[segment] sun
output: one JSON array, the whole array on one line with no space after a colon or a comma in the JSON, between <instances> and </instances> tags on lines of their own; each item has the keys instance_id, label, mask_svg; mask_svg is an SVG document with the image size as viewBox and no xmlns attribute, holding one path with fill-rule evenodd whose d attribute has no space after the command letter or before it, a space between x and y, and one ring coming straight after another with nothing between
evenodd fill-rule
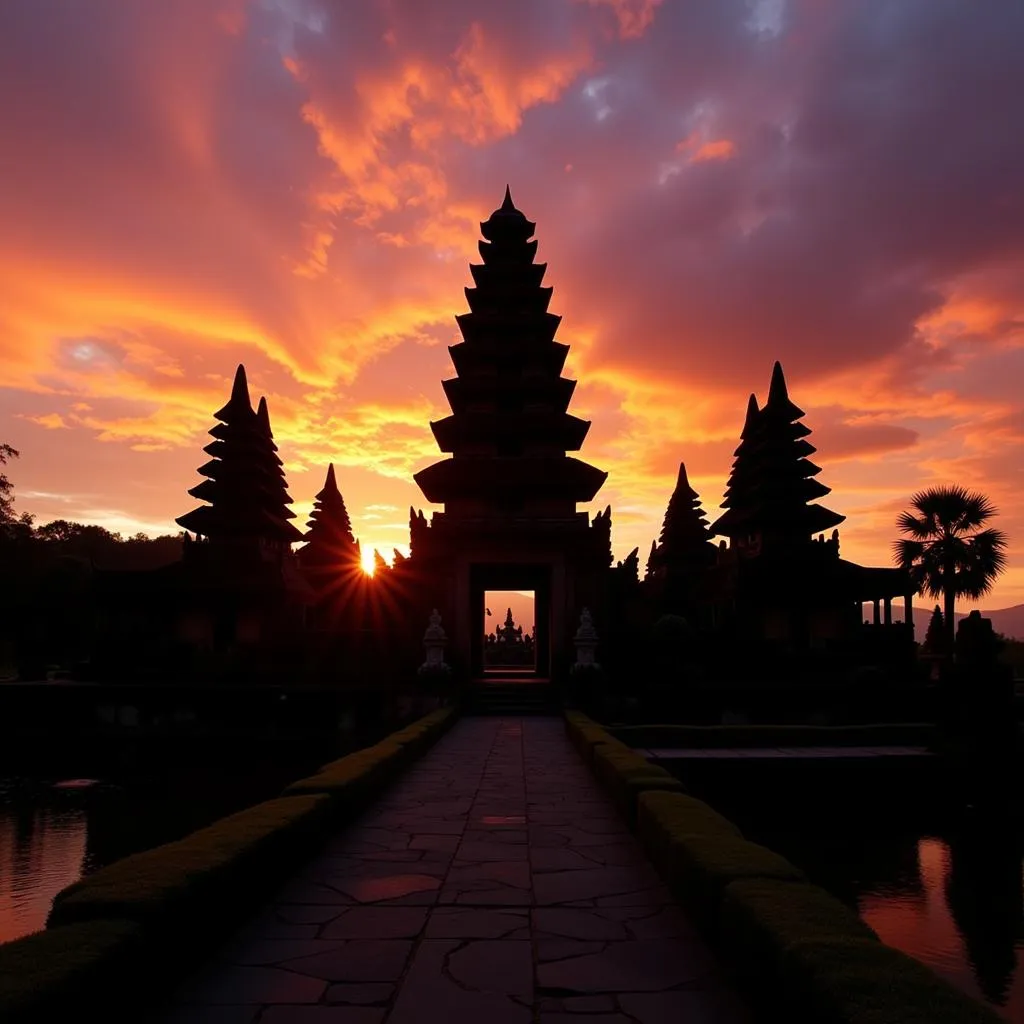
<instances>
[{"instance_id":1,"label":"sun","mask_svg":"<svg viewBox=\"0 0 1024 1024\"><path fill-rule=\"evenodd\" d=\"M361 561L363 572L368 576L373 576L375 568L375 559L376 551L372 548L363 548L361 552Z\"/></svg>"}]
</instances>

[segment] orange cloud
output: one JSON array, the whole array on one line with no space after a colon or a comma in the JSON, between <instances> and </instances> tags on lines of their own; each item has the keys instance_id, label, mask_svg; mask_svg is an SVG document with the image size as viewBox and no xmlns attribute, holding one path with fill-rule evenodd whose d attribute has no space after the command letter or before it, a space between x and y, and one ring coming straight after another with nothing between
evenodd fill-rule
<instances>
[{"instance_id":1,"label":"orange cloud","mask_svg":"<svg viewBox=\"0 0 1024 1024\"><path fill-rule=\"evenodd\" d=\"M735 155L736 149L735 144L726 138L702 143L691 158L692 162L723 160L731 159Z\"/></svg>"},{"instance_id":2,"label":"orange cloud","mask_svg":"<svg viewBox=\"0 0 1024 1024\"><path fill-rule=\"evenodd\" d=\"M656 10L661 4L663 0L577 0L577 2L585 2L595 7L609 8L617 19L620 35L627 39L639 38L650 26L654 20Z\"/></svg>"}]
</instances>

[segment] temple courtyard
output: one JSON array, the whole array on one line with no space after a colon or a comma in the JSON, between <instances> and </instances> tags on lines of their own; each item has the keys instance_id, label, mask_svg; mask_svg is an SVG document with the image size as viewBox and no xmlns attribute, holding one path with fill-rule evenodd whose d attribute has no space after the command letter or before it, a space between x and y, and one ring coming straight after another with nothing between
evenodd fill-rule
<instances>
[{"instance_id":1,"label":"temple courtyard","mask_svg":"<svg viewBox=\"0 0 1024 1024\"><path fill-rule=\"evenodd\" d=\"M568 741L561 719L537 717L464 718L353 825L340 832L195 977L189 978L151 1018L163 1024L411 1024L419 1022L510 1024L670 1024L733 1024L751 1019L725 972L680 911L615 809Z\"/></svg>"}]
</instances>

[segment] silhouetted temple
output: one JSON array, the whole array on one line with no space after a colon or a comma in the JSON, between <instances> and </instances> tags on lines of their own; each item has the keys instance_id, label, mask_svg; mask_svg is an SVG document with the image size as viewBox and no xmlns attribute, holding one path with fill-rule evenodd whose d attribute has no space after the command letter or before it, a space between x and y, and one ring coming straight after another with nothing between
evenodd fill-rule
<instances>
[{"instance_id":1,"label":"silhouetted temple","mask_svg":"<svg viewBox=\"0 0 1024 1024\"><path fill-rule=\"evenodd\" d=\"M435 601L450 627L456 662L475 676L483 670L483 595L486 589L532 590L535 594L537 663L540 676L566 665L569 642L582 607L600 602L603 573L611 563L610 515L597 516L592 524L575 506L593 499L608 474L566 453L580 450L590 425L567 412L576 383L561 376L569 347L554 340L561 318L547 310L553 288L541 285L547 265L535 263L535 226L514 205L507 189L504 202L481 226L481 264L470 267L475 284L464 292L471 311L455 317L464 341L449 348L457 376L442 382L453 414L430 425L441 451L451 455L414 475L427 500L445 505L428 520L414 511L411 523L411 558L420 577L430 581Z\"/></svg>"},{"instance_id":2,"label":"silhouetted temple","mask_svg":"<svg viewBox=\"0 0 1024 1024\"><path fill-rule=\"evenodd\" d=\"M805 414L790 400L781 364L775 362L767 402L759 410L755 396L750 396L746 417L722 507L726 510L711 526L710 534L728 537L729 547L722 541L716 563L710 571L708 592L715 626L737 639L770 644L781 650L862 650L880 635L865 637L862 627L862 603L874 603L873 625L892 625L892 598L905 599L905 623L912 623L912 583L902 569L864 567L840 558L837 526L845 517L815 502L831 490L815 478L822 470L807 458L816 450L806 439L812 432L800 421ZM913 634L908 630L887 634L885 642L908 648ZM830 540L823 534L833 528Z\"/></svg>"},{"instance_id":3,"label":"silhouetted temple","mask_svg":"<svg viewBox=\"0 0 1024 1024\"><path fill-rule=\"evenodd\" d=\"M576 507L594 499L607 474L576 457L591 425L568 412L576 382L562 376L569 346L555 340L561 317L548 311L552 288L543 284L546 264L536 263L535 226L515 207L507 188L503 202L481 226L480 263L470 266L474 284L465 290L469 311L456 317L463 340L449 348L456 375L441 382L452 413L430 425L444 458L414 475L426 499L444 507L430 516L410 508L410 555L389 568L377 554L373 581L362 573L360 548L331 464L303 536L298 530L265 399L252 409L244 368L238 367L229 401L217 413L199 483L188 492L203 503L176 520L187 531L182 562L142 573L97 573L98 612L104 634L126 651L125 635L137 638L140 652L193 673L199 663L230 664L238 671L274 666L273 650L292 651L289 672L302 665L322 680L337 682L341 674L414 673L429 612L438 608L447 634L445 656L460 680L480 680L497 665L530 665L537 678L564 678L573 659L573 641L583 608L589 608L600 637L600 657L626 688L641 667L650 636L676 638L662 652L661 673L678 658L699 659L702 648L723 678L759 671L774 656L836 655L836 664L877 663L910 649L911 629L892 622L892 598L904 596L910 624L912 584L903 570L861 566L840 558L837 526L845 518L819 503L830 491L820 480L803 412L790 399L781 365L776 362L764 407L751 395L719 518L710 525L683 463L641 583L637 549L612 567L610 507L592 517ZM484 596L487 590L533 591L535 632L527 639L508 622L486 638ZM863 623L862 604L873 603L872 623Z\"/></svg>"},{"instance_id":4,"label":"silhouetted temple","mask_svg":"<svg viewBox=\"0 0 1024 1024\"><path fill-rule=\"evenodd\" d=\"M176 519L178 524L201 539L215 542L218 548L259 546L277 551L291 543L302 540L302 534L289 521L295 515L288 507L292 501L287 492L282 464L276 453L265 399L261 399L259 413L252 409L244 368L241 364L237 369L230 399L226 405L214 414L219 422L208 432L215 439L203 449L212 458L197 471L206 479L189 490L189 494L207 503Z\"/></svg>"},{"instance_id":5,"label":"silhouetted temple","mask_svg":"<svg viewBox=\"0 0 1024 1024\"><path fill-rule=\"evenodd\" d=\"M716 552L698 493L690 486L684 462L680 464L676 486L668 505L658 540L653 542L647 565L644 583L656 591L655 600L662 609L701 617L702 606L707 598L706 574L709 567L715 562Z\"/></svg>"},{"instance_id":6,"label":"silhouetted temple","mask_svg":"<svg viewBox=\"0 0 1024 1024\"><path fill-rule=\"evenodd\" d=\"M203 449L211 459L198 469L203 480L187 492L205 503L175 520L186 530L183 560L152 571L96 572L98 663L111 666L111 672L144 677L153 664L164 672L222 676L227 669L252 672L285 663L292 656L313 594L289 545L304 538L290 521L294 518L282 464L277 452L265 399L252 409L244 367L238 366L228 403L214 414L217 424L208 432L215 439Z\"/></svg>"}]
</instances>

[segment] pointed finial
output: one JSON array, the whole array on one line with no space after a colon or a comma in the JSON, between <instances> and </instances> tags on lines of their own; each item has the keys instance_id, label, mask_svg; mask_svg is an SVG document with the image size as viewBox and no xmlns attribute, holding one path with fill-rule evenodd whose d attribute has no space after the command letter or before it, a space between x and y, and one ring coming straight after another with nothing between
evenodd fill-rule
<instances>
[{"instance_id":1,"label":"pointed finial","mask_svg":"<svg viewBox=\"0 0 1024 1024\"><path fill-rule=\"evenodd\" d=\"M510 192L510 187L507 183L503 201L500 209L505 212L511 212L516 210Z\"/></svg>"},{"instance_id":2,"label":"pointed finial","mask_svg":"<svg viewBox=\"0 0 1024 1024\"><path fill-rule=\"evenodd\" d=\"M775 404L782 402L788 401L788 391L782 367L780 362L776 361L773 368L768 398L768 402Z\"/></svg>"},{"instance_id":3,"label":"pointed finial","mask_svg":"<svg viewBox=\"0 0 1024 1024\"><path fill-rule=\"evenodd\" d=\"M234 378L230 398L225 406L214 413L214 417L224 423L246 420L255 414L252 408L244 365L238 364Z\"/></svg>"},{"instance_id":4,"label":"pointed finial","mask_svg":"<svg viewBox=\"0 0 1024 1024\"><path fill-rule=\"evenodd\" d=\"M243 364L239 364L237 368L232 387L231 398L231 402L242 402L251 409L251 402L249 394L245 368Z\"/></svg>"},{"instance_id":5,"label":"pointed finial","mask_svg":"<svg viewBox=\"0 0 1024 1024\"><path fill-rule=\"evenodd\" d=\"M695 489L689 484L685 463L681 461L676 486L674 493L687 496L691 499L697 499L699 496Z\"/></svg>"},{"instance_id":6,"label":"pointed finial","mask_svg":"<svg viewBox=\"0 0 1024 1024\"><path fill-rule=\"evenodd\" d=\"M324 489L327 490L337 491L337 486L334 466L333 463L329 464L325 480Z\"/></svg>"},{"instance_id":7,"label":"pointed finial","mask_svg":"<svg viewBox=\"0 0 1024 1024\"><path fill-rule=\"evenodd\" d=\"M752 392L749 397L748 402L745 420L745 426L751 425L754 421L759 411L756 395Z\"/></svg>"},{"instance_id":8,"label":"pointed finial","mask_svg":"<svg viewBox=\"0 0 1024 1024\"><path fill-rule=\"evenodd\" d=\"M265 397L261 396L257 409L257 418L260 425L267 435L273 437L272 433L269 415L268 405Z\"/></svg>"}]
</instances>

